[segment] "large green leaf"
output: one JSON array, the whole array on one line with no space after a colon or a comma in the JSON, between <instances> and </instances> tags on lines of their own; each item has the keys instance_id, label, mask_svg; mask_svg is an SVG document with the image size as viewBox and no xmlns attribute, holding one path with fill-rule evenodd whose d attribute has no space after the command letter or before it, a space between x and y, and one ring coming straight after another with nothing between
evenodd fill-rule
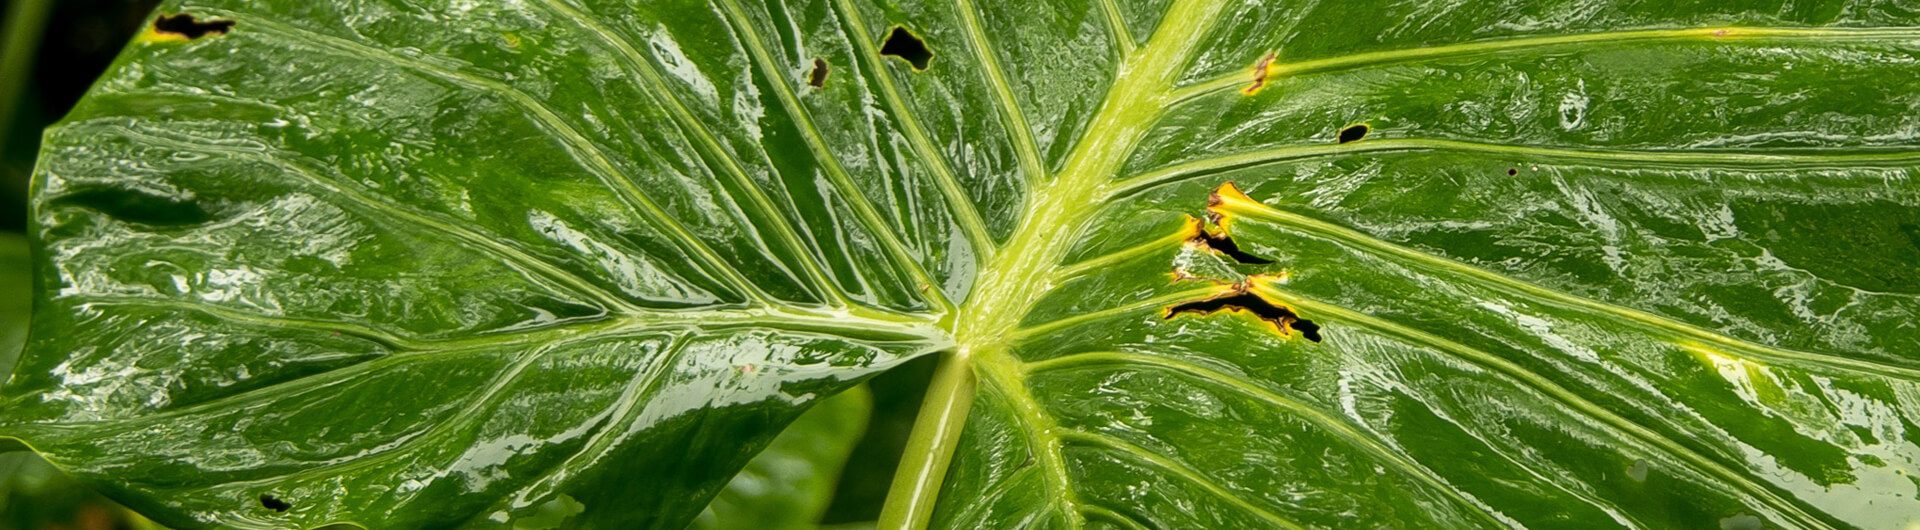
<instances>
[{"instance_id":1,"label":"large green leaf","mask_svg":"<svg viewBox=\"0 0 1920 530\"><path fill-rule=\"evenodd\" d=\"M1920 9L1898 1L1632 1L826 0L616 0L259 2L199 0L166 3L160 31L141 36L75 112L48 133L33 204L40 282L29 349L6 389L3 432L166 523L187 526L489 526L566 510L577 527L679 527L784 424L813 402L914 355L945 353L881 525L948 527L1900 527L1920 523L1920 205L1920 67Z\"/></svg>"}]
</instances>

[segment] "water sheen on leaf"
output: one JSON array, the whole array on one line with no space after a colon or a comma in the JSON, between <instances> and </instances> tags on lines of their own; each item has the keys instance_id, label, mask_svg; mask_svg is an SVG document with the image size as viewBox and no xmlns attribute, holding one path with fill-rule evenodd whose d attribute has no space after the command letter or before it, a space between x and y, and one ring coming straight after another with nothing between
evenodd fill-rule
<instances>
[{"instance_id":1,"label":"water sheen on leaf","mask_svg":"<svg viewBox=\"0 0 1920 530\"><path fill-rule=\"evenodd\" d=\"M160 522L181 527L504 527L528 521L582 528L684 528L749 460L807 408L917 355L944 355L926 410L908 454L881 524L946 528L1906 527L1920 523L1920 275L1920 145L1920 15L1898 0L1792 2L1073 0L664 0L242 2L172 0L157 13L232 24L195 38L138 37L74 112L48 133L34 183L35 301L29 344L0 394L0 433ZM1167 317L1172 309L1229 296L1242 303Z\"/></svg>"}]
</instances>

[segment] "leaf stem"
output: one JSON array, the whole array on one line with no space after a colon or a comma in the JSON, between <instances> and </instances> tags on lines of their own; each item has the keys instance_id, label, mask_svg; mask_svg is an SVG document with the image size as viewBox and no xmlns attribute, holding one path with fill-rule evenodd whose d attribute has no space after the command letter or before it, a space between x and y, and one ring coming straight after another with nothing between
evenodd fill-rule
<instances>
[{"instance_id":1,"label":"leaf stem","mask_svg":"<svg viewBox=\"0 0 1920 530\"><path fill-rule=\"evenodd\" d=\"M916 530L926 528L936 504L937 497L974 398L976 383L969 350L963 346L943 354L916 419L898 470L895 474L877 525L879 529Z\"/></svg>"}]
</instances>

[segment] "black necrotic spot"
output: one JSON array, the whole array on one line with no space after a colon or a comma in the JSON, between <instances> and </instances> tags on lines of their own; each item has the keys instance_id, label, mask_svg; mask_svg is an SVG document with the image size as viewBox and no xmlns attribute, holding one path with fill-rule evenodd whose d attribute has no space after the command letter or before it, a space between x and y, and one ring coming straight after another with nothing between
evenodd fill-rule
<instances>
[{"instance_id":1,"label":"black necrotic spot","mask_svg":"<svg viewBox=\"0 0 1920 530\"><path fill-rule=\"evenodd\" d=\"M181 35L191 40L210 35L221 35L226 33L235 25L235 21L229 20L196 20L193 15L184 13L169 15L164 15L158 18L154 25L154 31L161 33L168 33Z\"/></svg>"},{"instance_id":2,"label":"black necrotic spot","mask_svg":"<svg viewBox=\"0 0 1920 530\"><path fill-rule=\"evenodd\" d=\"M933 54L927 47L924 42L901 26L894 26L880 49L880 54L884 56L894 56L906 61L918 72L927 69Z\"/></svg>"},{"instance_id":3,"label":"black necrotic spot","mask_svg":"<svg viewBox=\"0 0 1920 530\"><path fill-rule=\"evenodd\" d=\"M815 58L813 62L813 66L809 74L808 84L814 88L822 88L829 74L829 64L823 59L819 58Z\"/></svg>"},{"instance_id":4,"label":"black necrotic spot","mask_svg":"<svg viewBox=\"0 0 1920 530\"><path fill-rule=\"evenodd\" d=\"M1343 144L1361 140L1368 134L1370 127L1365 124L1356 124L1341 130L1338 134L1337 143Z\"/></svg>"},{"instance_id":5,"label":"black necrotic spot","mask_svg":"<svg viewBox=\"0 0 1920 530\"><path fill-rule=\"evenodd\" d=\"M1202 231L1192 239L1195 243L1203 245L1224 255L1242 264L1270 264L1274 262L1246 252L1240 248L1230 235L1215 235Z\"/></svg>"},{"instance_id":6,"label":"black necrotic spot","mask_svg":"<svg viewBox=\"0 0 1920 530\"><path fill-rule=\"evenodd\" d=\"M1283 333L1289 328L1301 333L1302 337L1314 342L1321 342L1320 326L1312 321L1304 319L1287 307L1277 306L1257 295L1245 292L1225 296L1183 303L1167 308L1165 318L1170 319L1179 314L1188 313L1205 315L1221 311L1247 311L1272 324Z\"/></svg>"}]
</instances>

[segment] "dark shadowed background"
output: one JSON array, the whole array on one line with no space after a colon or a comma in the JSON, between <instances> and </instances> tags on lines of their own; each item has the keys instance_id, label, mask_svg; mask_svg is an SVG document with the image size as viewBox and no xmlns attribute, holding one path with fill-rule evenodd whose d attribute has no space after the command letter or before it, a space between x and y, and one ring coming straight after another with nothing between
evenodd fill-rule
<instances>
[{"instance_id":1,"label":"dark shadowed background","mask_svg":"<svg viewBox=\"0 0 1920 530\"><path fill-rule=\"evenodd\" d=\"M27 218L27 191L42 128L57 120L71 108L144 20L158 0L5 0L5 9L0 14L0 373L8 374L24 338L27 312L30 306L30 268L25 234ZM94 530L151 528L155 526L61 474L43 460L26 452L0 454L0 530L53 529Z\"/></svg>"}]
</instances>

